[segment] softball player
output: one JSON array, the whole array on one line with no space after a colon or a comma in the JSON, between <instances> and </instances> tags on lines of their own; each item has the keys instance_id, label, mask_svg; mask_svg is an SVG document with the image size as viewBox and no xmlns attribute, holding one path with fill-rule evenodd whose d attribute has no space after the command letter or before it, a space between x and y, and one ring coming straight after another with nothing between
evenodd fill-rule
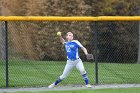
<instances>
[{"instance_id":1,"label":"softball player","mask_svg":"<svg viewBox=\"0 0 140 93\"><path fill-rule=\"evenodd\" d=\"M85 54L86 55L88 55L87 49L78 41L77 40L73 40L73 34L72 32L68 32L66 35L66 38L67 42L62 38L61 33L62 32L58 32L57 34L60 38L60 40L62 43L63 44L64 44L67 56L67 63L64 69L63 74L57 79L59 80L57 80L52 84L48 86L48 88L52 88L54 87L59 83L65 78L66 78L74 66L75 67L80 71L80 72L85 82L86 86L86 87L91 88L91 85L89 83L88 77L86 72L82 61L79 56L78 48L81 48Z\"/></svg>"}]
</instances>

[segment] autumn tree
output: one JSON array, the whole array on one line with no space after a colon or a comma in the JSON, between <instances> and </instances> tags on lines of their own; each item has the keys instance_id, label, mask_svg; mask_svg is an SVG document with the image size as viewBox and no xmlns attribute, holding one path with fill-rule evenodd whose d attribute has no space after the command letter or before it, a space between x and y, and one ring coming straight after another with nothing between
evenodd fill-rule
<instances>
[{"instance_id":1,"label":"autumn tree","mask_svg":"<svg viewBox=\"0 0 140 93\"><path fill-rule=\"evenodd\" d=\"M13 47L16 47L16 53L20 53L25 56L22 57L29 59L52 60L62 60L65 58L64 54L64 50L58 39L55 34L57 31L61 31L64 35L67 31L72 31L74 34L76 39L80 40L84 46L88 48L89 52L93 53L94 47L93 38L94 40L94 32L93 23L95 22L75 22L77 21L69 22L50 22L46 21L42 22L35 22L29 21L31 22L14 22L16 23L10 22L9 26L11 30L10 35L12 39ZM138 0L108 0L106 3L106 0L67 0L63 1L59 0L40 0L42 1L36 0L5 0L4 4L6 11L6 15L25 15L31 16L29 15L38 16L103 16L114 16L118 15L122 16L129 15L139 15L140 6L140 1ZM138 42L138 23L136 22L97 22L98 24L97 23L98 36L99 60L104 61L104 60L109 61L117 61L118 57L122 62L124 60L126 63L127 58L134 59L131 61L135 62L137 58ZM119 55L123 55L121 57L117 56ZM82 57L84 58L84 56L82 53ZM133 41L130 43L128 42Z\"/></svg>"}]
</instances>

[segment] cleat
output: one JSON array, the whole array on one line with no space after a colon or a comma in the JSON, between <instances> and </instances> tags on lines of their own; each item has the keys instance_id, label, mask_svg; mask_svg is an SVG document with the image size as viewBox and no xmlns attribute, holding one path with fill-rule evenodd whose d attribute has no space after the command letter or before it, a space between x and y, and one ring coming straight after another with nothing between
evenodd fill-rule
<instances>
[{"instance_id":1,"label":"cleat","mask_svg":"<svg viewBox=\"0 0 140 93\"><path fill-rule=\"evenodd\" d=\"M91 88L93 87L89 84L87 84L86 86L87 88Z\"/></svg>"},{"instance_id":2,"label":"cleat","mask_svg":"<svg viewBox=\"0 0 140 93\"><path fill-rule=\"evenodd\" d=\"M54 82L53 84L49 85L48 88L54 88L55 86Z\"/></svg>"}]
</instances>

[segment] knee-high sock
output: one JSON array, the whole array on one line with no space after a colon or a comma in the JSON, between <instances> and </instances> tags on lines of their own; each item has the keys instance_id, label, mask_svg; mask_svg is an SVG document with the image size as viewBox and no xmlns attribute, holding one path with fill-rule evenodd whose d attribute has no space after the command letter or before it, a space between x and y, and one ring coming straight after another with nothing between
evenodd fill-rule
<instances>
[{"instance_id":1,"label":"knee-high sock","mask_svg":"<svg viewBox=\"0 0 140 93\"><path fill-rule=\"evenodd\" d=\"M56 85L62 81L60 78L53 83Z\"/></svg>"},{"instance_id":2,"label":"knee-high sock","mask_svg":"<svg viewBox=\"0 0 140 93\"><path fill-rule=\"evenodd\" d=\"M90 83L89 82L88 78L87 73L83 74L82 76L84 80L86 85Z\"/></svg>"}]
</instances>

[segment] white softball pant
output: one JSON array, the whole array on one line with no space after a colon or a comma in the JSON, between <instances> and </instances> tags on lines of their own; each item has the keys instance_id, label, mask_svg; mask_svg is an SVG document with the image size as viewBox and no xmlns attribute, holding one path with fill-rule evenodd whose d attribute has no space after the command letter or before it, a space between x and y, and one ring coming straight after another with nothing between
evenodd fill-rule
<instances>
[{"instance_id":1,"label":"white softball pant","mask_svg":"<svg viewBox=\"0 0 140 93\"><path fill-rule=\"evenodd\" d=\"M85 74L86 73L82 60L80 58L74 61L68 60L67 59L67 63L64 69L63 73L60 77L61 81L62 80L67 77L70 72L71 72L72 68L76 66L76 68L80 71L81 75Z\"/></svg>"}]
</instances>

